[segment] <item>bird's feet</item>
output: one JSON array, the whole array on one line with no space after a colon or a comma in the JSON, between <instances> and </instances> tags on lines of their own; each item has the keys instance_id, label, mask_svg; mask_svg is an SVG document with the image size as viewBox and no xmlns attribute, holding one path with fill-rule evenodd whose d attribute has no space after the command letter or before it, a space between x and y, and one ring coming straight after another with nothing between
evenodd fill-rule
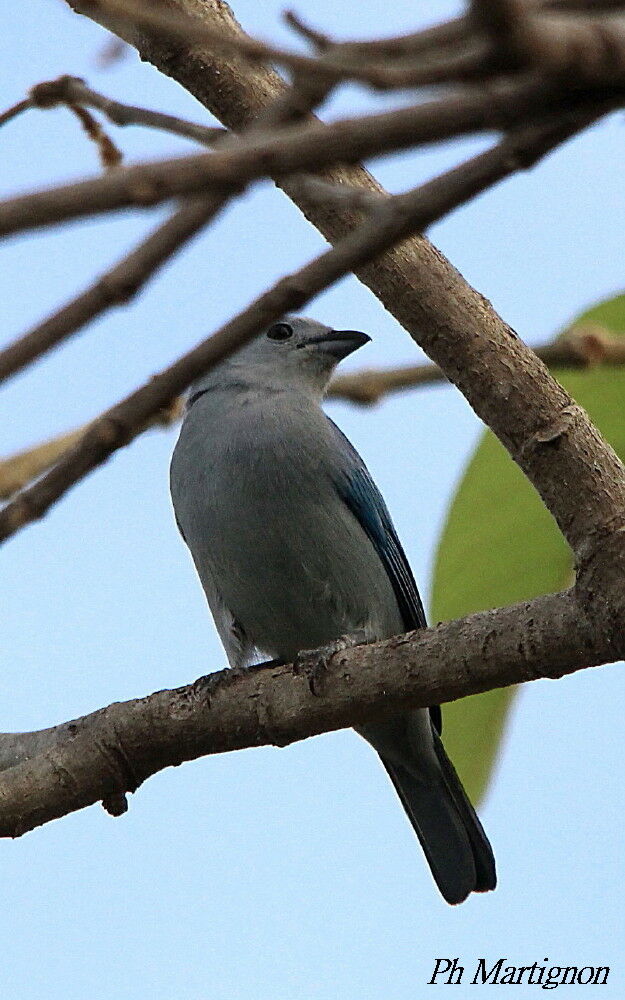
<instances>
[{"instance_id":1,"label":"bird's feet","mask_svg":"<svg viewBox=\"0 0 625 1000\"><path fill-rule=\"evenodd\" d=\"M347 649L366 644L368 640L364 630L358 630L353 633L344 635L317 649L299 651L293 665L293 673L307 676L311 693L316 696L323 696L323 685L329 663L333 656Z\"/></svg>"}]
</instances>

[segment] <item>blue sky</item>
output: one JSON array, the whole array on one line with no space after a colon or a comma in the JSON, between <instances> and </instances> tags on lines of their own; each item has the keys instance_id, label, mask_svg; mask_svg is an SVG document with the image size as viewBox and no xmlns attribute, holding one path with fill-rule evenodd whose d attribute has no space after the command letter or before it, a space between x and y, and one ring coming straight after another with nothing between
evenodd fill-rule
<instances>
[{"instance_id":1,"label":"blue sky","mask_svg":"<svg viewBox=\"0 0 625 1000\"><path fill-rule=\"evenodd\" d=\"M268 748L209 758L157 775L131 799L129 813L115 821L95 806L0 847L0 964L2 980L19 1000L96 997L169 1000L378 998L421 997L438 956L458 957L466 967L504 956L513 964L610 965L608 986L587 988L583 996L621 997L624 989L623 918L622 670L610 667L526 687L519 697L493 786L481 813L497 854L501 886L452 910L441 901L392 789L370 749L352 733L331 734L282 750ZM224 664L224 656L172 516L166 481L174 431L147 434L74 489L45 519L14 538L3 550L0 730L38 728L162 687L180 685ZM4 388L0 401L0 451L4 455L90 418L202 338L274 280L321 250L324 242L281 194L265 184L232 207L128 308L112 312ZM622 118L615 115L522 176L515 177L449 217L429 234L458 268L532 345L548 339L582 308L623 288ZM396 397L369 411L333 403L330 412L363 454L387 501L426 598L434 549L450 496L482 427L456 391L441 387ZM0 94L7 107L35 83L68 72L121 99L207 121L196 101L133 55L106 73L96 67L104 33L51 0L27 0L0 17ZM4 339L10 340L84 286L165 215L160 211L89 221L8 241L0 248ZM97 172L96 158L70 113L33 112L0 131L1 189L7 193ZM367 290L351 277L318 298L306 311L327 323L367 330L374 340L347 365L411 362L419 356L414 344ZM379 35L416 27L407 5L381 6L370 0L320 1L301 12L337 35ZM474 140L374 162L373 170L393 191L411 186L480 147ZM288 39L276 0L239 0L235 12L245 27L268 38ZM191 146L168 135L111 129L130 160L184 151ZM345 113L384 102L352 87L343 89L329 113ZM456 10L441 0L420 5L424 24ZM474 995L462 984L453 996Z\"/></svg>"}]
</instances>

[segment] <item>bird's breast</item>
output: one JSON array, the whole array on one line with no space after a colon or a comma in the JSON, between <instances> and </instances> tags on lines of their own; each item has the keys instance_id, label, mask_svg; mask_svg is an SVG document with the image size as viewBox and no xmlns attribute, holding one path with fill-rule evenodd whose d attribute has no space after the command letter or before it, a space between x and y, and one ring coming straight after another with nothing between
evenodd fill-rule
<instances>
[{"instance_id":1,"label":"bird's breast","mask_svg":"<svg viewBox=\"0 0 625 1000\"><path fill-rule=\"evenodd\" d=\"M289 659L300 649L318 647L343 634L363 630L372 640L402 632L401 619L392 587L377 553L361 527L335 489L332 461L323 425L314 433L310 427L280 426L274 418L243 419L216 428L211 438L181 435L172 466L172 491L179 521L201 578L209 576L213 586L253 643L266 654Z\"/></svg>"}]
</instances>

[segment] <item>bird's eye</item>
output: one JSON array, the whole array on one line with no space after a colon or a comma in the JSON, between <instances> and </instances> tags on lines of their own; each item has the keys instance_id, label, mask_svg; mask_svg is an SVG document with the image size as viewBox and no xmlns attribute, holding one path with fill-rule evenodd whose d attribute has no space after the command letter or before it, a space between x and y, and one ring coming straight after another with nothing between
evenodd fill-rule
<instances>
[{"instance_id":1,"label":"bird's eye","mask_svg":"<svg viewBox=\"0 0 625 1000\"><path fill-rule=\"evenodd\" d=\"M277 323L270 327L267 333L267 338L277 341L285 341L292 337L293 331L292 327L286 323Z\"/></svg>"}]
</instances>

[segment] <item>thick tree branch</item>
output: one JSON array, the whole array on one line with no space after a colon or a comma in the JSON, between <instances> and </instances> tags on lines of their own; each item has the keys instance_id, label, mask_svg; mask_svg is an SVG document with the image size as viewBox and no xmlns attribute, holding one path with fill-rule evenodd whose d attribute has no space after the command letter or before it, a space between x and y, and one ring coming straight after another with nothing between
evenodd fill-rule
<instances>
[{"instance_id":1,"label":"thick tree branch","mask_svg":"<svg viewBox=\"0 0 625 1000\"><path fill-rule=\"evenodd\" d=\"M346 650L331 657L307 660L305 667L265 665L240 673L227 670L204 677L188 686L109 707L59 727L37 733L0 735L0 769L5 768L0 785L0 836L16 837L36 826L103 799L119 801L120 794L133 790L158 770L209 754L268 744L283 746L315 734L358 724L385 713L436 704L492 688L544 677L559 677L605 661L612 651L609 645L599 646L572 591L477 615L366 646Z\"/></svg>"}]
</instances>

